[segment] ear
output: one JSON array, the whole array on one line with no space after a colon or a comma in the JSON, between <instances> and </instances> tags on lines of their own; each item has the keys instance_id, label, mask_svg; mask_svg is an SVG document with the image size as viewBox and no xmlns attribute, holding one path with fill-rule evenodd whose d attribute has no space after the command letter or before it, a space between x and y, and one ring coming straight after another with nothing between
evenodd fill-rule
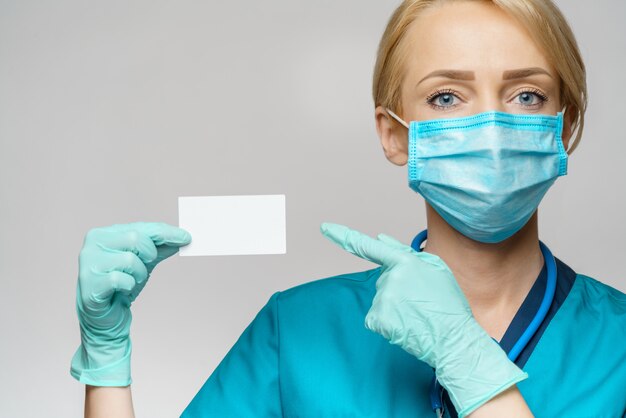
<instances>
[{"instance_id":1,"label":"ear","mask_svg":"<svg viewBox=\"0 0 626 418\"><path fill-rule=\"evenodd\" d=\"M377 106L375 110L376 129L386 158L392 163L399 166L406 165L408 158L408 133L406 128L390 116L382 106Z\"/></svg>"},{"instance_id":2,"label":"ear","mask_svg":"<svg viewBox=\"0 0 626 418\"><path fill-rule=\"evenodd\" d=\"M570 141L572 134L572 128L575 116L574 109L570 107L568 107L563 116L563 122L562 141L565 149L568 150Z\"/></svg>"}]
</instances>

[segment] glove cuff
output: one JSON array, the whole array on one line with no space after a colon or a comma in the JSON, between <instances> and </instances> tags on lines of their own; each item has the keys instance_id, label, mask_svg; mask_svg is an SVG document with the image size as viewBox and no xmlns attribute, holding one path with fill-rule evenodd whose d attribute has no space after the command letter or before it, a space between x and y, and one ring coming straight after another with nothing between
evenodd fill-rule
<instances>
[{"instance_id":1,"label":"glove cuff","mask_svg":"<svg viewBox=\"0 0 626 418\"><path fill-rule=\"evenodd\" d=\"M502 383L498 386L494 387L490 392L485 393L472 404L466 406L458 405L462 409L458 409L458 418L464 418L499 394L505 391L515 384L528 378L530 376L525 372L518 368L518 372L511 373L510 380ZM456 403L454 408L457 408Z\"/></svg>"},{"instance_id":2,"label":"glove cuff","mask_svg":"<svg viewBox=\"0 0 626 418\"><path fill-rule=\"evenodd\" d=\"M453 353L449 353L436 370L437 379L448 392L451 400L460 418L463 418L493 398L513 385L527 378L528 374L521 369L509 359L506 353L495 340L493 340L479 324L475 323L475 327L480 328L469 332L465 332L464 335L475 335L474 339L469 342L465 341L462 348Z\"/></svg>"},{"instance_id":3,"label":"glove cuff","mask_svg":"<svg viewBox=\"0 0 626 418\"><path fill-rule=\"evenodd\" d=\"M96 349L86 350L84 343L79 346L72 359L70 373L75 379L82 383L93 386L110 386L123 387L128 386L132 383L131 374L131 361L132 345L129 337L119 348L98 350Z\"/></svg>"}]
</instances>

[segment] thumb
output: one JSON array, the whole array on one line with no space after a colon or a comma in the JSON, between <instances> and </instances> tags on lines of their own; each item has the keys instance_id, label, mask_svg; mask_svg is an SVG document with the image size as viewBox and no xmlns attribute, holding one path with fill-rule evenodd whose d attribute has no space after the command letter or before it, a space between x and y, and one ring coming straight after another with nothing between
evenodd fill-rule
<instances>
[{"instance_id":1,"label":"thumb","mask_svg":"<svg viewBox=\"0 0 626 418\"><path fill-rule=\"evenodd\" d=\"M188 245L191 241L191 235L184 229L160 222L137 222L130 225L134 228L148 235L153 241L156 246L164 245L178 247Z\"/></svg>"}]
</instances>

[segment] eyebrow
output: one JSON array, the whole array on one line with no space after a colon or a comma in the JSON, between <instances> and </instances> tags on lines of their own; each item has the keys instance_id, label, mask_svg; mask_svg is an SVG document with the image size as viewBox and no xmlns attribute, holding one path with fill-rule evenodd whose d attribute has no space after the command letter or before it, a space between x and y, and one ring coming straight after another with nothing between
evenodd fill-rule
<instances>
[{"instance_id":1,"label":"eyebrow","mask_svg":"<svg viewBox=\"0 0 626 418\"><path fill-rule=\"evenodd\" d=\"M473 71L452 70L445 69L443 70L437 70L432 72L420 80L417 84L419 84L425 80L434 77L442 77L459 80L475 80L475 75ZM509 80L527 77L538 74L545 74L552 78L552 75L545 70L539 67L531 67L519 69L503 71L502 80Z\"/></svg>"}]
</instances>

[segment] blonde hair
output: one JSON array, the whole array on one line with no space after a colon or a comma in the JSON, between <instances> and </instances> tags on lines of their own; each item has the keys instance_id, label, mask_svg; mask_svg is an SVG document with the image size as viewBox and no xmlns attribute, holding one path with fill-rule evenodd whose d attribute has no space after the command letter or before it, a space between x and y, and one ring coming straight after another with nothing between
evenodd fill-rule
<instances>
[{"instance_id":1,"label":"blonde hair","mask_svg":"<svg viewBox=\"0 0 626 418\"><path fill-rule=\"evenodd\" d=\"M542 50L548 52L547 56L558 73L560 81L560 103L563 109L573 112L575 116L572 125L572 131L577 133L567 152L571 154L580 142L584 125L584 116L587 104L586 70L574 34L559 8L550 0L481 0L491 2L505 11L529 28L530 34ZM433 5L452 0L404 0L391 16L380 42L373 77L373 97L375 106L382 106L395 110L397 114L402 112L400 93L402 81L405 55L400 46L411 23L417 18L421 11Z\"/></svg>"}]
</instances>

